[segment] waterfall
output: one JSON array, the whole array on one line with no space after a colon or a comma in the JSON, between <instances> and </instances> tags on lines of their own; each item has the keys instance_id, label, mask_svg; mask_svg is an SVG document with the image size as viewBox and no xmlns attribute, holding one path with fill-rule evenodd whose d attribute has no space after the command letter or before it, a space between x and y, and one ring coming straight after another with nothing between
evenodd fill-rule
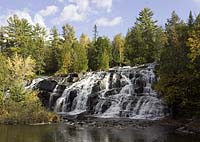
<instances>
[{"instance_id":1,"label":"waterfall","mask_svg":"<svg viewBox=\"0 0 200 142\"><path fill-rule=\"evenodd\" d=\"M85 74L82 78L75 82L67 86L60 95L57 95L55 103L53 106L54 111L59 114L76 115L84 113L98 117L108 118L112 118L127 117L133 119L158 119L164 117L166 113L167 108L162 99L158 95L155 90L152 89L152 84L156 81L156 76L154 72L155 64L152 63L134 67L127 66L125 67L119 67L111 68L108 72L103 71L99 72L89 72ZM57 92L57 88L59 85L58 83L50 97L50 106L52 103L52 95L56 97Z\"/></svg>"}]
</instances>

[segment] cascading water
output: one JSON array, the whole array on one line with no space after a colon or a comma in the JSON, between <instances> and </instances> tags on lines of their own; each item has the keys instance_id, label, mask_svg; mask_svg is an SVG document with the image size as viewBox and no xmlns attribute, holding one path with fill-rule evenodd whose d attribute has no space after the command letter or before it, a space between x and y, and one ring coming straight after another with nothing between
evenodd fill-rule
<instances>
[{"instance_id":1,"label":"cascading water","mask_svg":"<svg viewBox=\"0 0 200 142\"><path fill-rule=\"evenodd\" d=\"M152 88L152 84L155 82L156 78L154 72L154 64L150 64L141 66L133 67L119 67L110 69L108 72L90 72L86 74L78 81L67 87L62 94L57 100L55 104L54 110L55 112L70 115L76 115L85 112L88 114L98 117L114 118L119 117L126 117L136 119L157 119L165 116L166 108L162 100Z\"/></svg>"}]
</instances>

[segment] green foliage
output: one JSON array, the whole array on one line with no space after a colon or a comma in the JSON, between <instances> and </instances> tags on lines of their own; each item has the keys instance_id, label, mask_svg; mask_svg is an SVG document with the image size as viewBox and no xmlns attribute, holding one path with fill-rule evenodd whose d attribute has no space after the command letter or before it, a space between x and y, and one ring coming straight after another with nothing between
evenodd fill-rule
<instances>
[{"instance_id":1,"label":"green foliage","mask_svg":"<svg viewBox=\"0 0 200 142\"><path fill-rule=\"evenodd\" d=\"M63 36L64 40L70 43L71 44L72 44L76 41L75 32L73 26L72 26L68 24L67 24L62 27L63 31Z\"/></svg>"},{"instance_id":2,"label":"green foliage","mask_svg":"<svg viewBox=\"0 0 200 142\"><path fill-rule=\"evenodd\" d=\"M86 49L89 48L90 43L90 39L89 39L88 35L84 34L82 34L79 41L81 45L85 47Z\"/></svg>"},{"instance_id":3,"label":"green foliage","mask_svg":"<svg viewBox=\"0 0 200 142\"><path fill-rule=\"evenodd\" d=\"M59 117L56 115L50 112L48 112L43 108L39 99L36 94L38 93L34 92L25 92L24 96L25 96L22 100L17 102L12 98L8 98L4 99L3 104L4 105L0 105L1 110L0 111L0 123L13 124L21 124L40 123L55 122L59 121ZM1 99L0 97L0 101L1 103Z\"/></svg>"},{"instance_id":4,"label":"green foliage","mask_svg":"<svg viewBox=\"0 0 200 142\"><path fill-rule=\"evenodd\" d=\"M112 43L112 54L114 65L119 64L117 65L122 65L124 61L125 57L124 59L124 48L125 40L123 36L121 35L123 34L117 34L114 38L114 39Z\"/></svg>"},{"instance_id":5,"label":"green foliage","mask_svg":"<svg viewBox=\"0 0 200 142\"><path fill-rule=\"evenodd\" d=\"M60 57L58 61L59 70L58 70L56 74L67 74L70 67L72 63L72 58L70 57L72 57L71 53L72 55L72 51L71 44L69 42L65 42L59 49L59 53L57 53L61 56Z\"/></svg>"},{"instance_id":6,"label":"green foliage","mask_svg":"<svg viewBox=\"0 0 200 142\"><path fill-rule=\"evenodd\" d=\"M72 67L71 65L72 71L73 72L83 72L87 71L88 67L88 62L86 48L82 45L77 42L78 43L74 43L73 46L72 62Z\"/></svg>"},{"instance_id":7,"label":"green foliage","mask_svg":"<svg viewBox=\"0 0 200 142\"><path fill-rule=\"evenodd\" d=\"M6 91L7 87L8 80L9 76L8 73L8 69L6 60L6 56L5 58L0 52L0 80L1 84L0 87L0 92L2 92Z\"/></svg>"},{"instance_id":8,"label":"green foliage","mask_svg":"<svg viewBox=\"0 0 200 142\"><path fill-rule=\"evenodd\" d=\"M162 94L167 103L171 106L175 115L182 115L185 113L184 111L189 109L192 116L200 109L199 101L200 97L200 92L198 88L200 87L200 78L198 69L195 65L193 61L192 55L193 42L191 41L195 40L194 35L194 30L192 33L190 32L193 28L191 14L189 18L190 20L190 24L186 24L182 21L180 19L177 14L173 11L171 18L167 20L166 27L167 43L162 51L160 60L159 65L160 63L159 72L160 79L156 87L157 91Z\"/></svg>"},{"instance_id":9,"label":"green foliage","mask_svg":"<svg viewBox=\"0 0 200 142\"><path fill-rule=\"evenodd\" d=\"M45 53L44 52L45 44L46 30L37 24L34 26L29 23L26 19L20 19L15 15L12 17L8 18L8 26L1 27L1 32L0 41L3 51L7 56L11 56L16 54L16 53L20 55L24 58L25 58L31 55L36 61L36 69L38 73L39 74L43 73L45 65L44 58Z\"/></svg>"},{"instance_id":10,"label":"green foliage","mask_svg":"<svg viewBox=\"0 0 200 142\"><path fill-rule=\"evenodd\" d=\"M147 63L153 62L159 59L160 55L160 51L164 44L166 39L164 34L161 28L156 25L157 21L152 20L153 14L153 13L149 8L145 8L139 13L139 17L136 20L135 25L128 31L125 42L125 54L128 62L132 65Z\"/></svg>"},{"instance_id":11,"label":"green foliage","mask_svg":"<svg viewBox=\"0 0 200 142\"><path fill-rule=\"evenodd\" d=\"M60 53L62 52L60 52L62 44L63 44L58 32L59 31L55 28L57 27L53 27L51 30L51 34L50 32L51 37L50 39L49 46L45 48L45 72L48 73L54 73L58 71L59 69L59 63L61 59L61 55Z\"/></svg>"},{"instance_id":12,"label":"green foliage","mask_svg":"<svg viewBox=\"0 0 200 142\"><path fill-rule=\"evenodd\" d=\"M7 64L9 77L9 81L14 84L21 84L28 79L32 79L34 77L35 73L35 69L36 63L35 65L35 60L33 60L30 56L25 59L24 59L17 54L15 54L12 58L8 58L7 60Z\"/></svg>"},{"instance_id":13,"label":"green foliage","mask_svg":"<svg viewBox=\"0 0 200 142\"><path fill-rule=\"evenodd\" d=\"M34 120L41 121L46 121L51 114L45 111L37 99L26 99L31 96L35 98L34 93L25 91L23 87L26 80L30 80L37 74L49 73L52 74L66 74L69 72L84 72L90 69L95 71L102 70L107 70L109 66L122 65L133 65L154 62L156 61L159 65L157 70L160 80L155 86L157 90L164 98L169 105L176 109L183 110L191 109L197 112L200 110L200 93L199 89L200 79L200 30L200 15L194 18L191 11L187 23L182 21L174 11L165 25L165 31L157 25L157 21L153 20L153 12L148 8L144 8L139 14L132 28L129 29L125 38L121 34L117 34L111 43L107 37L99 36L96 24L93 30L94 36L91 42L89 38L86 34L82 34L78 42L73 26L66 24L62 27L62 36L54 26L47 39L47 31L38 24L34 25L30 24L27 19L21 19L15 15L9 18L7 26L1 26L0 31L0 80L1 84L0 89L0 121L8 120L17 122L23 120L24 123ZM10 90L10 97L5 99L6 90ZM27 116L31 111L34 115ZM45 120L41 119L42 116Z\"/></svg>"},{"instance_id":14,"label":"green foliage","mask_svg":"<svg viewBox=\"0 0 200 142\"><path fill-rule=\"evenodd\" d=\"M46 122L57 121L59 120L58 116L57 116L52 113L48 112L43 108L39 99L36 94L36 92L32 92L25 90L24 85L25 81L32 78L35 74L34 72L35 68L36 65L34 60L32 60L30 56L24 59L20 56L17 54L10 58L10 57L6 59L2 54L0 54L0 58L1 62L0 67L0 78L2 81L0 92L0 123L7 123L11 124L16 123L21 123L25 124L30 123L35 123Z\"/></svg>"},{"instance_id":15,"label":"green foliage","mask_svg":"<svg viewBox=\"0 0 200 142\"><path fill-rule=\"evenodd\" d=\"M89 68L93 70L107 70L109 68L109 64L111 56L111 47L109 39L106 37L98 37L97 41L94 43L93 44L91 48L89 50Z\"/></svg>"}]
</instances>

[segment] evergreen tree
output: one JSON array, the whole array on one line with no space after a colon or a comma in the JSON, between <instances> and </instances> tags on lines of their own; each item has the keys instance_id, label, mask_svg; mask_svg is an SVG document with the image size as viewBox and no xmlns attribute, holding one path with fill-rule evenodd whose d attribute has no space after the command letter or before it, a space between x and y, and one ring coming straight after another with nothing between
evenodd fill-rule
<instances>
[{"instance_id":1,"label":"evergreen tree","mask_svg":"<svg viewBox=\"0 0 200 142\"><path fill-rule=\"evenodd\" d=\"M77 42L75 43L74 43L73 47L72 62L73 60L72 64L72 68L71 66L72 72L83 72L87 71L88 67L88 62L86 48L81 44Z\"/></svg>"},{"instance_id":2,"label":"evergreen tree","mask_svg":"<svg viewBox=\"0 0 200 142\"><path fill-rule=\"evenodd\" d=\"M89 39L88 35L84 34L82 34L79 41L81 45L83 45L86 49L89 48L90 43L90 39Z\"/></svg>"},{"instance_id":3,"label":"evergreen tree","mask_svg":"<svg viewBox=\"0 0 200 142\"><path fill-rule=\"evenodd\" d=\"M57 27L53 27L51 30L50 34L51 36L49 46L50 47L46 48L46 53L45 60L46 68L45 66L46 72L52 73L56 73L54 72L58 71L59 67L59 61L61 57L60 53L59 55L61 49L62 43L62 41L60 37L57 29L55 28Z\"/></svg>"},{"instance_id":4,"label":"evergreen tree","mask_svg":"<svg viewBox=\"0 0 200 142\"><path fill-rule=\"evenodd\" d=\"M149 8L145 8L139 13L139 17L136 20L134 27L133 27L128 31L125 42L125 54L127 59L131 65L146 63L154 62L154 61L159 59L159 54L161 49L164 45L165 40L165 36L161 28L156 25L157 21L154 21L152 17L153 17L153 13Z\"/></svg>"},{"instance_id":5,"label":"evergreen tree","mask_svg":"<svg viewBox=\"0 0 200 142\"><path fill-rule=\"evenodd\" d=\"M66 42L63 43L59 50L59 53L58 53L60 57L58 61L58 67L59 69L56 74L67 74L72 64L72 50L71 45L70 43L66 41Z\"/></svg>"},{"instance_id":6,"label":"evergreen tree","mask_svg":"<svg viewBox=\"0 0 200 142\"><path fill-rule=\"evenodd\" d=\"M110 55L110 51L111 47L109 39L105 37L98 37L97 41L96 41L92 50L93 52L91 69L94 70L107 70L109 67Z\"/></svg>"},{"instance_id":7,"label":"evergreen tree","mask_svg":"<svg viewBox=\"0 0 200 142\"><path fill-rule=\"evenodd\" d=\"M199 80L196 76L193 68L191 68L191 63L189 57L188 59L189 47L187 46L188 32L189 28L187 26L183 21L181 21L177 14L173 12L171 17L167 22L166 26L166 30L168 41L163 51L162 51L160 63L159 73L160 79L158 84L156 87L159 92L163 95L167 103L172 107L173 113L175 115L182 115L186 112L190 114L194 113L194 111L192 111L192 108L197 108L198 104L196 100L200 100L197 94L199 93L198 89L195 87L199 87ZM191 113L187 112L187 109L191 109Z\"/></svg>"},{"instance_id":8,"label":"evergreen tree","mask_svg":"<svg viewBox=\"0 0 200 142\"><path fill-rule=\"evenodd\" d=\"M63 36L65 41L70 42L68 43L73 44L76 40L75 34L74 27L68 24L67 24L62 27L63 31Z\"/></svg>"},{"instance_id":9,"label":"evergreen tree","mask_svg":"<svg viewBox=\"0 0 200 142\"><path fill-rule=\"evenodd\" d=\"M188 40L188 43L190 47L190 53L189 55L193 62L194 61L198 61L200 58L200 14L199 14L194 22L194 27L192 31L190 32L190 36Z\"/></svg>"},{"instance_id":10,"label":"evergreen tree","mask_svg":"<svg viewBox=\"0 0 200 142\"><path fill-rule=\"evenodd\" d=\"M94 34L94 39L93 39L95 43L97 41L98 35L97 25L95 23L93 32Z\"/></svg>"},{"instance_id":11,"label":"evergreen tree","mask_svg":"<svg viewBox=\"0 0 200 142\"><path fill-rule=\"evenodd\" d=\"M193 14L192 16L192 12L191 10L189 14L188 25L190 28L193 27L194 21Z\"/></svg>"},{"instance_id":12,"label":"evergreen tree","mask_svg":"<svg viewBox=\"0 0 200 142\"><path fill-rule=\"evenodd\" d=\"M46 66L45 61L46 57L45 59L46 53L46 29L42 27L38 24L37 23L34 27L33 25L32 41L29 43L33 45L30 45L30 46L32 49L31 53L27 54L30 55L36 60L36 69L38 74L41 74L45 72L45 68Z\"/></svg>"},{"instance_id":13,"label":"evergreen tree","mask_svg":"<svg viewBox=\"0 0 200 142\"><path fill-rule=\"evenodd\" d=\"M122 38L122 34L117 34L114 38L113 42L112 43L112 53L114 65L122 65L124 61L124 44L125 40L123 36Z\"/></svg>"},{"instance_id":14,"label":"evergreen tree","mask_svg":"<svg viewBox=\"0 0 200 142\"><path fill-rule=\"evenodd\" d=\"M0 90L0 94L6 92L6 91L8 88L8 79L9 77L8 72L8 68L6 60L7 62L7 60L5 56L4 57L0 51L0 83L1 81Z\"/></svg>"}]
</instances>

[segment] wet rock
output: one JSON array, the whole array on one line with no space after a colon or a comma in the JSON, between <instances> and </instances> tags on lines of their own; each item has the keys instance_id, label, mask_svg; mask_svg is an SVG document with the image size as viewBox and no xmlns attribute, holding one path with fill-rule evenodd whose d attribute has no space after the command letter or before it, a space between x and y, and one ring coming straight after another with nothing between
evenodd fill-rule
<instances>
[{"instance_id":1,"label":"wet rock","mask_svg":"<svg viewBox=\"0 0 200 142\"><path fill-rule=\"evenodd\" d=\"M109 107L113 104L109 101L106 101L102 106L101 113L103 113L109 108L111 108Z\"/></svg>"},{"instance_id":2,"label":"wet rock","mask_svg":"<svg viewBox=\"0 0 200 142\"><path fill-rule=\"evenodd\" d=\"M146 82L143 77L144 76L140 75L136 74L139 76L135 79L135 92L138 93L143 93L144 89L145 85L146 87Z\"/></svg>"},{"instance_id":3,"label":"wet rock","mask_svg":"<svg viewBox=\"0 0 200 142\"><path fill-rule=\"evenodd\" d=\"M99 95L97 92L96 94L92 94L88 96L87 105L87 109L90 114L94 114L96 105L97 105L99 99L98 95Z\"/></svg>"},{"instance_id":4,"label":"wet rock","mask_svg":"<svg viewBox=\"0 0 200 142\"><path fill-rule=\"evenodd\" d=\"M49 104L49 108L50 110L54 110L54 107L58 98L61 97L62 94L60 93L52 93L50 97Z\"/></svg>"},{"instance_id":5,"label":"wet rock","mask_svg":"<svg viewBox=\"0 0 200 142\"><path fill-rule=\"evenodd\" d=\"M113 79L112 88L120 88L121 86L121 80L122 76L120 74L116 73L115 75L114 73Z\"/></svg>"},{"instance_id":6,"label":"wet rock","mask_svg":"<svg viewBox=\"0 0 200 142\"><path fill-rule=\"evenodd\" d=\"M40 90L49 92L53 92L54 88L56 87L57 83L55 80L50 80L46 79L41 81L37 84L37 88Z\"/></svg>"},{"instance_id":7,"label":"wet rock","mask_svg":"<svg viewBox=\"0 0 200 142\"><path fill-rule=\"evenodd\" d=\"M73 109L73 105L72 107L74 99L77 97L77 90L72 90L72 92L71 90L69 94L67 98L66 96L65 103L66 103L65 112L68 112L72 110Z\"/></svg>"},{"instance_id":8,"label":"wet rock","mask_svg":"<svg viewBox=\"0 0 200 142\"><path fill-rule=\"evenodd\" d=\"M101 89L100 84L102 83L99 81L93 85L91 94L94 94L100 91Z\"/></svg>"},{"instance_id":9,"label":"wet rock","mask_svg":"<svg viewBox=\"0 0 200 142\"><path fill-rule=\"evenodd\" d=\"M88 113L87 111L77 114L73 115L70 115L66 114L62 116L63 118L64 119L69 121L73 121L73 122L78 120L79 121L85 120L86 117ZM78 124L77 122L76 124Z\"/></svg>"},{"instance_id":10,"label":"wet rock","mask_svg":"<svg viewBox=\"0 0 200 142\"><path fill-rule=\"evenodd\" d=\"M39 91L38 96L44 107L45 106L47 109L49 106L50 93L46 91Z\"/></svg>"},{"instance_id":11,"label":"wet rock","mask_svg":"<svg viewBox=\"0 0 200 142\"><path fill-rule=\"evenodd\" d=\"M66 88L66 86L64 85L58 85L56 89L56 92L53 93L62 94Z\"/></svg>"},{"instance_id":12,"label":"wet rock","mask_svg":"<svg viewBox=\"0 0 200 142\"><path fill-rule=\"evenodd\" d=\"M134 78L135 74L134 73L130 73L129 75L129 79L130 79Z\"/></svg>"},{"instance_id":13,"label":"wet rock","mask_svg":"<svg viewBox=\"0 0 200 142\"><path fill-rule=\"evenodd\" d=\"M121 89L122 88L116 88L109 90L103 95L106 97L108 97L119 93Z\"/></svg>"},{"instance_id":14,"label":"wet rock","mask_svg":"<svg viewBox=\"0 0 200 142\"><path fill-rule=\"evenodd\" d=\"M69 82L75 82L79 80L79 75L76 73L70 73L69 75L68 73L67 80Z\"/></svg>"}]
</instances>

